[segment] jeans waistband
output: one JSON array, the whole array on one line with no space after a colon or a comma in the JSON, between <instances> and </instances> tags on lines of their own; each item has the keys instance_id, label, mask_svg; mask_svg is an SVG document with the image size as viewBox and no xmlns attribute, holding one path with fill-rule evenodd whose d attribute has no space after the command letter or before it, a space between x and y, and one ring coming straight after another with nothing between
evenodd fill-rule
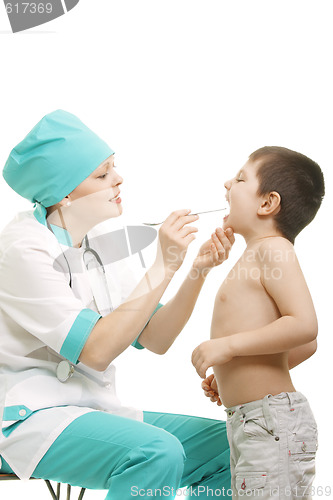
<instances>
[{"instance_id":1,"label":"jeans waistband","mask_svg":"<svg viewBox=\"0 0 333 500\"><path fill-rule=\"evenodd\" d=\"M272 406L287 405L292 406L298 403L302 403L307 401L304 395L297 391L292 392L283 392L277 395L266 395L263 399L242 404L238 405L225 409L226 414L230 419L234 413L238 413L244 416L251 411L261 407L269 430L273 432L273 423L269 407Z\"/></svg>"},{"instance_id":2,"label":"jeans waistband","mask_svg":"<svg viewBox=\"0 0 333 500\"><path fill-rule=\"evenodd\" d=\"M264 400L269 400L269 404L273 406L277 405L294 404L301 403L307 401L307 400L303 394L297 391L293 392L283 392L277 395L273 395L269 394L262 399L238 405L231 407L225 409L225 412L234 412L241 409L247 412L260 407L264 404Z\"/></svg>"}]
</instances>

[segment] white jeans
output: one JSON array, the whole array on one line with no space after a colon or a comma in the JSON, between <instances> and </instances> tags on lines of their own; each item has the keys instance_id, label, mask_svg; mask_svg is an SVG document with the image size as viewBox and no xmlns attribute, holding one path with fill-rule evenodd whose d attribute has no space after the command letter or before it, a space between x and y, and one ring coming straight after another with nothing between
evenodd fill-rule
<instances>
[{"instance_id":1,"label":"white jeans","mask_svg":"<svg viewBox=\"0 0 333 500\"><path fill-rule=\"evenodd\" d=\"M227 431L231 456L231 482L233 494L233 499L248 498L262 499L275 498L283 499L311 498L312 483L315 475L315 458L317 447L317 425L307 400L300 392L288 392L273 396L269 395L260 400L229 408L225 410L228 416L227 423Z\"/></svg>"}]
</instances>

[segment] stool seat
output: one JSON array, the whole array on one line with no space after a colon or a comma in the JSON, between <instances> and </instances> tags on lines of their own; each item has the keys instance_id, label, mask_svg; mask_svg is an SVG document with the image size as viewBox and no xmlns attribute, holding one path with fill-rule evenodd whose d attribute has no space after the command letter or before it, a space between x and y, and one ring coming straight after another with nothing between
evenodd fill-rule
<instances>
[{"instance_id":1,"label":"stool seat","mask_svg":"<svg viewBox=\"0 0 333 500\"><path fill-rule=\"evenodd\" d=\"M56 492L54 490L49 480L44 480L53 499L54 500L59 500L60 498L60 494L61 484L63 483L57 483L57 487ZM15 475L16 474L4 473L0 473L0 481L3 480L20 480L20 478ZM66 500L70 500L71 496L71 485L67 484L67 493ZM85 492L85 488L81 488L81 490L79 494L78 500L82 500L83 496ZM31 477L30 480L38 479L40 478L35 478Z\"/></svg>"}]
</instances>

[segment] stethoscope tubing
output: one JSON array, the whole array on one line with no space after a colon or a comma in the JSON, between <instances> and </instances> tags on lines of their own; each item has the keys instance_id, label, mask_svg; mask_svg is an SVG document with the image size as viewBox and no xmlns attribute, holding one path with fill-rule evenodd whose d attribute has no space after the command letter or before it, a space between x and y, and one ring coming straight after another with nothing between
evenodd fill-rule
<instances>
[{"instance_id":1,"label":"stethoscope tubing","mask_svg":"<svg viewBox=\"0 0 333 500\"><path fill-rule=\"evenodd\" d=\"M104 287L106 291L108 297L110 309L108 312L112 312L113 310L112 300L111 299L107 281L105 268L101 259L97 251L89 246L89 240L86 234L85 239L85 248L82 256L86 268L89 273L88 264L85 258L88 254L91 254L98 264L103 274ZM57 377L60 382L64 383L68 380L73 376L75 370L73 365L66 360L62 360L58 365L57 370ZM61 250L68 267L69 279L69 285L72 289L72 275L69 263L64 252L61 247ZM48 228L54 234L50 225L46 220ZM95 297L94 298L98 310L98 306ZM98 312L101 314L101 311Z\"/></svg>"}]
</instances>

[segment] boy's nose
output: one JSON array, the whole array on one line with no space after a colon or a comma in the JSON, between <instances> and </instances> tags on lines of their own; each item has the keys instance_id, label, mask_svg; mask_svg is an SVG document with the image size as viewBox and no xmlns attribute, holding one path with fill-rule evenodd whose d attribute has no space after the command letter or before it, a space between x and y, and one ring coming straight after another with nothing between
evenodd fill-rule
<instances>
[{"instance_id":1,"label":"boy's nose","mask_svg":"<svg viewBox=\"0 0 333 500\"><path fill-rule=\"evenodd\" d=\"M231 185L231 180L227 180L226 182L225 180L224 186L227 190L230 189Z\"/></svg>"}]
</instances>

